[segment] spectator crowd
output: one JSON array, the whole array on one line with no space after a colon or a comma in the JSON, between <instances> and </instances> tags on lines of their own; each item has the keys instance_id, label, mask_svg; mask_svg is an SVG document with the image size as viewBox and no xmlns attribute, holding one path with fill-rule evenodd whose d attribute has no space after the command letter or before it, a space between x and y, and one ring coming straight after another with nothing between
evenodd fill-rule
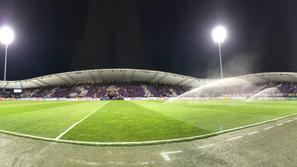
<instances>
[{"instance_id":1,"label":"spectator crowd","mask_svg":"<svg viewBox=\"0 0 297 167\"><path fill-rule=\"evenodd\" d=\"M7 89L3 91L0 91L0 97L5 98L89 98L112 99L121 99L129 97L174 97L179 95L190 89L181 86L173 85L168 85L151 83L133 82L107 82L105 83L84 83L69 85L64 85L47 87L43 87L23 89L21 93L15 93L11 90Z\"/></svg>"}]
</instances>

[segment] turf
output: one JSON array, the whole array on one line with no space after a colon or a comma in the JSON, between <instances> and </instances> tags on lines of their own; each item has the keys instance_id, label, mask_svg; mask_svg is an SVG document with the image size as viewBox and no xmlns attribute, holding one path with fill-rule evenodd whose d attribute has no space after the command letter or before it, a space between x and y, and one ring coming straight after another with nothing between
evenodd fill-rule
<instances>
[{"instance_id":1,"label":"turf","mask_svg":"<svg viewBox=\"0 0 297 167\"><path fill-rule=\"evenodd\" d=\"M11 131L19 133L23 133L31 135L37 135L37 136L54 138L64 131L66 129L86 115L95 110L104 103L88 102L33 102L35 101L27 102L15 101L7 104L3 104L0 101L0 129L2 130Z\"/></svg>"},{"instance_id":2,"label":"turf","mask_svg":"<svg viewBox=\"0 0 297 167\"><path fill-rule=\"evenodd\" d=\"M181 136L191 136L192 134L196 134L207 133L206 131L199 128L166 116L130 102L119 101L115 101L107 104L95 114L90 118L80 124L74 129L65 135L63 139L90 141L134 141L157 140L172 138L177 138Z\"/></svg>"},{"instance_id":3,"label":"turf","mask_svg":"<svg viewBox=\"0 0 297 167\"><path fill-rule=\"evenodd\" d=\"M235 100L208 100L210 101L181 102L169 103L165 105L161 105L155 102L148 102L138 101L134 102L141 105L154 111L173 118L183 122L187 122L187 123L205 130L209 132L215 132L228 129L264 121L292 114L297 113L297 101L258 101L250 102Z\"/></svg>"},{"instance_id":4,"label":"turf","mask_svg":"<svg viewBox=\"0 0 297 167\"><path fill-rule=\"evenodd\" d=\"M250 102L235 100L210 100L206 101L180 101L165 103L162 101L65 101L52 102L42 101L0 101L0 130L3 130L44 137L55 138L75 123L94 111L94 113L72 129L61 138L63 139L100 142L141 141L169 139L199 135L237 127L268 120L279 117L297 113L297 101L258 101Z\"/></svg>"}]
</instances>

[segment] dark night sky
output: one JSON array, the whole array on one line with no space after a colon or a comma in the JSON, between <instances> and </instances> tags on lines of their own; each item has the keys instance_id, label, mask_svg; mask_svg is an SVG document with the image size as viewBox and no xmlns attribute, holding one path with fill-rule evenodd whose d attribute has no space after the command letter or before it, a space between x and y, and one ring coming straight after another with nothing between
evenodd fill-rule
<instances>
[{"instance_id":1,"label":"dark night sky","mask_svg":"<svg viewBox=\"0 0 297 167\"><path fill-rule=\"evenodd\" d=\"M77 70L101 68L134 68L159 70L200 77L213 77L218 76L218 51L210 36L211 30L216 24L224 24L228 30L228 37L223 47L223 62L226 76L228 76L259 72L284 71L297 71L297 0L291 0L160 0L70 0L66 1L60 0L0 0L0 24L8 24L15 28L16 34L16 41L9 47L8 72L8 80L23 79L53 73ZM0 47L0 77L2 78L4 59L4 46Z\"/></svg>"}]
</instances>

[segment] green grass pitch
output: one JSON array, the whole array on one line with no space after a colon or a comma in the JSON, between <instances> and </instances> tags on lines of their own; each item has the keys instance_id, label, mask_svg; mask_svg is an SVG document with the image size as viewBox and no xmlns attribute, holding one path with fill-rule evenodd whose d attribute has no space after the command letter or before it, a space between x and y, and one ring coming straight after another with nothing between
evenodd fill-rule
<instances>
[{"instance_id":1,"label":"green grass pitch","mask_svg":"<svg viewBox=\"0 0 297 167\"><path fill-rule=\"evenodd\" d=\"M180 101L164 104L164 101L62 101L0 101L0 130L50 138L55 138L74 124L93 112L93 114L88 117L66 133L61 139L81 141L102 142L119 142L160 140L194 136L220 131L260 122L288 115L297 113L297 101L259 101L249 102L237 100L210 100L206 101Z\"/></svg>"}]
</instances>

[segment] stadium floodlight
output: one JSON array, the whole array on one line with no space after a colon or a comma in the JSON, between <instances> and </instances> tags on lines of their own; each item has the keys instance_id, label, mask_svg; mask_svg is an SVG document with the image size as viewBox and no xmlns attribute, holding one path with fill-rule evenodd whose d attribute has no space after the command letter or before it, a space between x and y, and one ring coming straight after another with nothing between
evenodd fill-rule
<instances>
[{"instance_id":1,"label":"stadium floodlight","mask_svg":"<svg viewBox=\"0 0 297 167\"><path fill-rule=\"evenodd\" d=\"M223 69L222 64L221 47L222 43L224 43L224 42L227 37L227 31L225 27L223 26L219 26L215 27L212 31L212 37L215 43L218 44L219 51L220 67L221 78L223 78Z\"/></svg>"},{"instance_id":2,"label":"stadium floodlight","mask_svg":"<svg viewBox=\"0 0 297 167\"><path fill-rule=\"evenodd\" d=\"M5 56L4 73L4 81L6 81L6 77L7 61L7 55L8 45L9 45L13 42L14 38L14 33L12 29L8 26L3 26L0 30L0 41L4 46L5 44Z\"/></svg>"},{"instance_id":3,"label":"stadium floodlight","mask_svg":"<svg viewBox=\"0 0 297 167\"><path fill-rule=\"evenodd\" d=\"M0 30L0 40L2 44L7 45L11 44L12 43L14 38L14 34L13 30L9 27L7 26L3 26Z\"/></svg>"}]
</instances>

